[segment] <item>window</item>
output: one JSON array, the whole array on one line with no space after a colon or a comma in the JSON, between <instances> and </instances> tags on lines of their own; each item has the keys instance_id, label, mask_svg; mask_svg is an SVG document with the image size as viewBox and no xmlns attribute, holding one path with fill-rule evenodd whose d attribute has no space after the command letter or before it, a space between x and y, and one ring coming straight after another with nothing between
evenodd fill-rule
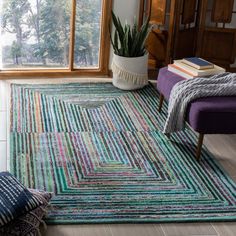
<instances>
[{"instance_id":1,"label":"window","mask_svg":"<svg viewBox=\"0 0 236 236\"><path fill-rule=\"evenodd\" d=\"M77 1L76 6L76 22L75 41L74 68L86 67L95 68L99 67L99 48L100 42L101 22L100 22L102 14L102 0L87 0L85 1Z\"/></svg>"},{"instance_id":2,"label":"window","mask_svg":"<svg viewBox=\"0 0 236 236\"><path fill-rule=\"evenodd\" d=\"M0 4L0 18L1 22L0 45L0 66L1 74L5 72L15 71L40 72L44 71L45 73L59 71L66 73L73 72L78 74L82 71L87 72L107 73L107 69L109 50L104 46L109 44L109 36L107 32L109 15L111 8L111 0L20 0L2 0Z\"/></svg>"}]
</instances>

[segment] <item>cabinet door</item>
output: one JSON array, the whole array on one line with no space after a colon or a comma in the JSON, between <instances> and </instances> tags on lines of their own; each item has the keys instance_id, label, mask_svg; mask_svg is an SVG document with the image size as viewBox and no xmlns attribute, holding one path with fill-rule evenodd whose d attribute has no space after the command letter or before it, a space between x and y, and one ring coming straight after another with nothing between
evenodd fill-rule
<instances>
[{"instance_id":1,"label":"cabinet door","mask_svg":"<svg viewBox=\"0 0 236 236\"><path fill-rule=\"evenodd\" d=\"M185 57L190 57L195 55L196 51L197 36L198 30L197 20L198 10L199 1L197 0L179 0L176 7L175 34L174 32L173 38L174 36L174 46L172 55L173 59L181 59Z\"/></svg>"},{"instance_id":2,"label":"cabinet door","mask_svg":"<svg viewBox=\"0 0 236 236\"><path fill-rule=\"evenodd\" d=\"M170 19L171 3L174 0L141 0L140 5L140 25L148 16L150 20L150 25L152 25L152 29L147 40L147 47L149 54L149 67L156 68L164 66L166 64L166 60L168 43L169 31L168 33Z\"/></svg>"},{"instance_id":3,"label":"cabinet door","mask_svg":"<svg viewBox=\"0 0 236 236\"><path fill-rule=\"evenodd\" d=\"M222 66L229 70L230 70L234 67L236 67L235 59L236 55L236 0L202 0L201 9L202 13L200 17L200 27L198 41L197 54L202 57L206 59Z\"/></svg>"},{"instance_id":4,"label":"cabinet door","mask_svg":"<svg viewBox=\"0 0 236 236\"><path fill-rule=\"evenodd\" d=\"M199 1L200 0L142 0L140 9L143 20L146 17L150 17L150 22L153 26L153 29L147 41L147 46L150 56L149 64L155 67L159 67L164 66L172 62L174 59L186 57L195 55L196 49L197 27L197 13Z\"/></svg>"}]
</instances>

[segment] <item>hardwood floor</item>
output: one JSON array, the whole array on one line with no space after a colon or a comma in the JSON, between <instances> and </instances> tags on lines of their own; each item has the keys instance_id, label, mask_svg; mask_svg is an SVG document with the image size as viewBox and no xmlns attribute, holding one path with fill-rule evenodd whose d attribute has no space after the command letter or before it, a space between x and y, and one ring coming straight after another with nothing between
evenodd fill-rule
<instances>
[{"instance_id":1,"label":"hardwood floor","mask_svg":"<svg viewBox=\"0 0 236 236\"><path fill-rule=\"evenodd\" d=\"M216 235L219 236L236 236L236 222L229 223L224 222L222 223L194 223L162 224L114 224L92 225L64 225L48 226L46 232L42 231L42 236L112 236L204 236ZM221 164L233 179L236 181L236 135L207 135L203 143ZM8 167L7 162L9 154L9 82L0 81L0 154L1 152L0 161L0 171L6 170ZM43 83L71 82L76 80L75 79L67 79L69 80L61 79L60 80L54 79L52 80L44 80ZM14 81L12 82L29 83L42 83L42 80L23 80L19 81ZM109 81L109 79L102 79L102 81ZM82 80L87 81L90 79L87 78ZM96 79L96 81L101 81L101 79ZM81 81L79 78L77 81Z\"/></svg>"},{"instance_id":2,"label":"hardwood floor","mask_svg":"<svg viewBox=\"0 0 236 236\"><path fill-rule=\"evenodd\" d=\"M0 155L0 171L2 171L7 169L7 129L8 123L7 116L8 118L7 111L7 104L9 104L9 98L8 94L9 88L9 83L7 83L3 81L0 80Z\"/></svg>"}]
</instances>

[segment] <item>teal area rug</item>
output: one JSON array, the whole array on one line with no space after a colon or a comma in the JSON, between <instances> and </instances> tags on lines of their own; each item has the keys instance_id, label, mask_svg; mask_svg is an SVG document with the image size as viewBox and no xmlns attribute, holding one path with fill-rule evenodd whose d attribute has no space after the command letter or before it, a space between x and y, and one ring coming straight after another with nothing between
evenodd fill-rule
<instances>
[{"instance_id":1,"label":"teal area rug","mask_svg":"<svg viewBox=\"0 0 236 236\"><path fill-rule=\"evenodd\" d=\"M167 108L165 104L162 114L157 112L159 96L155 88L150 85L139 91L127 92L116 89L110 83L94 84L76 84L57 85L12 85L11 138L11 172L28 187L42 189L56 193L51 202L52 206L47 218L47 223L56 224L76 223L141 222L224 221L236 220L236 185L204 147L201 164L195 160L195 151L196 137L190 129L171 136L171 141L166 139L161 131L165 121Z\"/></svg>"}]
</instances>

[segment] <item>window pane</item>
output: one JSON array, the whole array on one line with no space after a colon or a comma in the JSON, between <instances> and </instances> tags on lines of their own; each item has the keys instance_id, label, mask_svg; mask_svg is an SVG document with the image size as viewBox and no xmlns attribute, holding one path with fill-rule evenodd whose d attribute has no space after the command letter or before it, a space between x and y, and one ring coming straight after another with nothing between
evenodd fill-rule
<instances>
[{"instance_id":1,"label":"window pane","mask_svg":"<svg viewBox=\"0 0 236 236\"><path fill-rule=\"evenodd\" d=\"M74 68L95 68L99 67L99 60L100 38L101 23L102 11L102 0L77 0L76 9L76 21L75 44L75 53L74 64L75 62Z\"/></svg>"},{"instance_id":2,"label":"window pane","mask_svg":"<svg viewBox=\"0 0 236 236\"><path fill-rule=\"evenodd\" d=\"M69 43L70 27L71 5L71 1L67 0L0 0L1 37L0 42L0 47L2 58L0 58L0 66L3 68L24 68L28 69L35 68L64 68L69 66Z\"/></svg>"}]
</instances>

